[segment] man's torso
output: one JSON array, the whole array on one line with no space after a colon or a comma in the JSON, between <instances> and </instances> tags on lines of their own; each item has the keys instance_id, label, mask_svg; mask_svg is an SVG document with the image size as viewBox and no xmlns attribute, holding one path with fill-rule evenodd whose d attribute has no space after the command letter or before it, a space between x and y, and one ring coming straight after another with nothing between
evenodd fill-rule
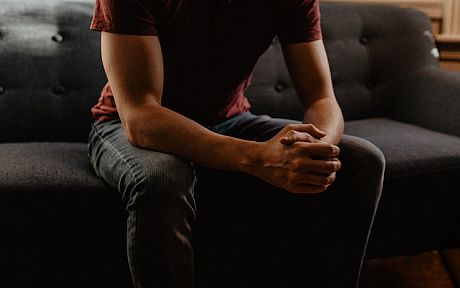
<instances>
[{"instance_id":1,"label":"man's torso","mask_svg":"<svg viewBox=\"0 0 460 288\"><path fill-rule=\"evenodd\" d=\"M250 80L253 68L261 54L267 49L276 35L285 32L281 31L286 26L298 5L317 5L315 1L295 0L175 0L160 3L154 0L138 0L149 1L147 9L151 9L156 32L162 47L164 66L164 87L162 99L162 105L204 124L211 124L246 111L251 107L244 94ZM96 118L115 116L114 103L110 87L106 87L98 104L93 109ZM315 19L319 17L317 10L314 6L307 8ZM309 38L320 38L320 30L316 26L317 31L313 31ZM289 41L289 35L281 40ZM92 29L96 26L93 19ZM105 29L94 29L102 31ZM100 109L105 107L111 109Z\"/></svg>"}]
</instances>

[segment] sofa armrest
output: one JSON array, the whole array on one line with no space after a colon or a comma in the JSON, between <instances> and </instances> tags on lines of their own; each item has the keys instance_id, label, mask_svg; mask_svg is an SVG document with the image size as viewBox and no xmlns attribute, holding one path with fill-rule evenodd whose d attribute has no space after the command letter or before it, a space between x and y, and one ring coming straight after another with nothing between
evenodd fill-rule
<instances>
[{"instance_id":1,"label":"sofa armrest","mask_svg":"<svg viewBox=\"0 0 460 288\"><path fill-rule=\"evenodd\" d=\"M401 92L395 106L392 110L392 114L395 119L413 124L433 130L453 135L460 136L460 74L442 69L436 66L429 66L415 71L408 76L401 88Z\"/></svg>"}]
</instances>

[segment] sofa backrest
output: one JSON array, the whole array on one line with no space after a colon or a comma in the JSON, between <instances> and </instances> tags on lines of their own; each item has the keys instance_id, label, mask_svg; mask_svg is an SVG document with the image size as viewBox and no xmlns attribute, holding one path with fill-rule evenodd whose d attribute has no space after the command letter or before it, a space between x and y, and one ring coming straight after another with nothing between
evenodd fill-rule
<instances>
[{"instance_id":1,"label":"sofa backrest","mask_svg":"<svg viewBox=\"0 0 460 288\"><path fill-rule=\"evenodd\" d=\"M93 0L0 0L0 142L47 141L86 141L92 119L89 110L96 101L106 78L101 65L99 33L90 31L89 26L93 9ZM375 6L362 6L322 3L321 7L324 39L330 62L335 91L346 119L356 119L383 115L391 106L391 99L397 96L398 87L408 71L427 65L437 65L437 59L433 56L434 46L431 36L429 19L422 13L407 9ZM275 116L301 119L302 109L293 89L282 57L280 46L276 41L261 58L256 67L253 81L247 92L255 113L266 113Z\"/></svg>"},{"instance_id":2,"label":"sofa backrest","mask_svg":"<svg viewBox=\"0 0 460 288\"><path fill-rule=\"evenodd\" d=\"M382 116L390 114L394 98L398 96L399 88L409 72L428 65L438 65L438 57L431 29L430 19L424 14L412 9L380 5L361 5L330 3L321 3L322 24L323 36L328 56L335 93L346 120L350 120ZM296 96L286 68L279 43L275 40L266 53L262 56L255 69L255 77L246 93L253 104L253 113L298 119L302 119L303 110Z\"/></svg>"},{"instance_id":3,"label":"sofa backrest","mask_svg":"<svg viewBox=\"0 0 460 288\"><path fill-rule=\"evenodd\" d=\"M98 33L88 30L93 10L93 0L0 0L0 84L2 92L0 96L0 142L43 141L86 141L90 125L92 121L89 109L95 102L106 79L100 60L100 39Z\"/></svg>"}]
</instances>

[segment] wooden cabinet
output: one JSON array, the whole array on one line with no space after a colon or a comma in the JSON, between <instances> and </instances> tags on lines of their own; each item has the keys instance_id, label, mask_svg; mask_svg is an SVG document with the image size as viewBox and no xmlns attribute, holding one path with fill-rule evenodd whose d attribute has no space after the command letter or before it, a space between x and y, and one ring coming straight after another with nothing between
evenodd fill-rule
<instances>
[{"instance_id":1,"label":"wooden cabinet","mask_svg":"<svg viewBox=\"0 0 460 288\"><path fill-rule=\"evenodd\" d=\"M460 72L460 38L450 38L442 37L437 39L437 45L440 52L440 60L441 58L440 64L443 68L454 71Z\"/></svg>"},{"instance_id":2,"label":"wooden cabinet","mask_svg":"<svg viewBox=\"0 0 460 288\"><path fill-rule=\"evenodd\" d=\"M384 4L395 5L414 8L423 11L431 18L432 24L432 29L437 41L438 48L440 53L440 62L441 66L447 69L460 72L460 0L319 0L323 2L342 2L355 3L378 4Z\"/></svg>"}]
</instances>

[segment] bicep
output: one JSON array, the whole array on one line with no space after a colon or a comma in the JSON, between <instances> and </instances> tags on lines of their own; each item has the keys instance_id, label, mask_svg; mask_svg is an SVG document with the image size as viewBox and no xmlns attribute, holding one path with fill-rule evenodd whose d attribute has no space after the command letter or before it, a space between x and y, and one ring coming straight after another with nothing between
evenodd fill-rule
<instances>
[{"instance_id":1,"label":"bicep","mask_svg":"<svg viewBox=\"0 0 460 288\"><path fill-rule=\"evenodd\" d=\"M101 49L103 65L113 92L118 112L122 120L134 110L147 104L155 104L160 105L163 86L163 64L161 48L159 40L157 36L126 35L102 32L101 37Z\"/></svg>"},{"instance_id":2,"label":"bicep","mask_svg":"<svg viewBox=\"0 0 460 288\"><path fill-rule=\"evenodd\" d=\"M292 80L298 95L304 106L306 106L322 97L334 97L328 60L322 39L314 41L283 45L283 53Z\"/></svg>"}]
</instances>

